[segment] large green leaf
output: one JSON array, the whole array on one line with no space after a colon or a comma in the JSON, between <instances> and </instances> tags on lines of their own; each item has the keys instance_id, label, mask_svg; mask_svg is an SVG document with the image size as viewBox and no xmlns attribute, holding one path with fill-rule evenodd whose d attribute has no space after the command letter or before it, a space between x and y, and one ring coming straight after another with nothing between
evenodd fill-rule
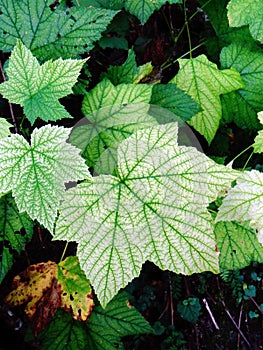
<instances>
[{"instance_id":1,"label":"large green leaf","mask_svg":"<svg viewBox=\"0 0 263 350\"><path fill-rule=\"evenodd\" d=\"M219 259L219 264L221 269L232 270L240 269L245 267L249 265L252 261L256 261L263 264L263 246L259 243L254 231L246 226L241 224L237 222L218 222L215 226L215 234L218 248L220 252Z\"/></svg>"},{"instance_id":2,"label":"large green leaf","mask_svg":"<svg viewBox=\"0 0 263 350\"><path fill-rule=\"evenodd\" d=\"M121 293L110 302L105 310L98 306L95 307L87 324L74 321L71 316L61 312L57 312L54 319L44 332L39 337L44 340L40 349L47 350L84 350L88 349L97 350L109 350L124 349L121 337L129 335L147 333L151 333L152 329L148 323L135 308L130 305L126 293Z\"/></svg>"},{"instance_id":3,"label":"large green leaf","mask_svg":"<svg viewBox=\"0 0 263 350\"><path fill-rule=\"evenodd\" d=\"M126 61L120 66L110 66L107 72L102 75L106 77L115 85L122 84L122 83L129 84L133 83L136 84L146 76L151 73L153 67L150 62L138 67L137 65L134 51L132 49L128 51L128 56Z\"/></svg>"},{"instance_id":4,"label":"large green leaf","mask_svg":"<svg viewBox=\"0 0 263 350\"><path fill-rule=\"evenodd\" d=\"M31 135L31 145L20 135L14 134L7 138L0 139L0 157L1 161L0 176L0 192L4 193L12 190L16 203L20 212L26 211L32 219L36 219L48 229L52 231L60 200L65 190L64 185L65 182L81 180L87 178L89 174L88 170L79 154L79 150L66 142L69 135L70 129L48 125L39 129L35 129Z\"/></svg>"},{"instance_id":5,"label":"large green leaf","mask_svg":"<svg viewBox=\"0 0 263 350\"><path fill-rule=\"evenodd\" d=\"M81 53L87 52L93 48L93 43L99 39L109 23L117 12L109 10L93 8L83 8L78 6L67 9L61 6L51 10L50 5L55 2L52 0L40 0L36 1L26 0L0 0L1 15L0 16L1 27L0 32L0 49L4 51L11 51L15 45L18 38L41 60L53 59L61 57L66 58L71 58L76 57Z\"/></svg>"},{"instance_id":6,"label":"large green leaf","mask_svg":"<svg viewBox=\"0 0 263 350\"><path fill-rule=\"evenodd\" d=\"M119 290L140 273L141 267L146 260L150 260L163 269L167 269L179 273L190 274L207 270L218 271L218 259L215 247L212 220L207 210L208 203L215 199L220 191L226 188L237 172L215 163L194 148L177 145L177 123L172 123L138 131L121 143L118 149L118 177L104 175L96 177L66 192L57 223L54 239L78 242L77 254L82 268L94 287L101 304L105 306Z\"/></svg>"},{"instance_id":7,"label":"large green leaf","mask_svg":"<svg viewBox=\"0 0 263 350\"><path fill-rule=\"evenodd\" d=\"M250 32L255 39L263 43L263 11L262 0L231 0L227 6L228 12L228 17L230 26L235 27L240 27L245 25L249 25Z\"/></svg>"},{"instance_id":8,"label":"large green leaf","mask_svg":"<svg viewBox=\"0 0 263 350\"><path fill-rule=\"evenodd\" d=\"M256 153L262 153L263 151L263 130L261 130L257 133L259 134L256 136L254 144L253 145L255 154ZM262 111L258 113L258 118L262 126L263 124L263 111Z\"/></svg>"},{"instance_id":9,"label":"large green leaf","mask_svg":"<svg viewBox=\"0 0 263 350\"><path fill-rule=\"evenodd\" d=\"M235 69L219 70L215 64L209 61L204 54L193 59L179 59L180 69L178 73L170 82L175 84L180 88L195 99L195 100L200 106L202 110L188 122L192 126L206 138L209 143L212 141L218 128L220 120L222 115L222 111L220 99L220 95L243 87L243 84L239 74Z\"/></svg>"},{"instance_id":10,"label":"large green leaf","mask_svg":"<svg viewBox=\"0 0 263 350\"><path fill-rule=\"evenodd\" d=\"M154 11L160 9L162 5L166 4L166 0L125 0L124 5L126 10L130 12L132 14L139 18L140 22L143 24L145 24ZM182 0L170 0L169 3L172 4L178 3L182 4Z\"/></svg>"},{"instance_id":11,"label":"large green leaf","mask_svg":"<svg viewBox=\"0 0 263 350\"><path fill-rule=\"evenodd\" d=\"M225 197L221 206L220 206L218 215L216 219L218 221L243 221L250 220L251 227L255 229L258 237L259 242L263 244L263 174L256 170L249 171L251 172L245 171L237 180L237 185L229 191L229 194Z\"/></svg>"},{"instance_id":12,"label":"large green leaf","mask_svg":"<svg viewBox=\"0 0 263 350\"><path fill-rule=\"evenodd\" d=\"M228 122L234 121L241 128L246 127L253 129L258 129L260 125L257 119L257 113L263 109L263 91L262 87L263 75L263 53L260 51L252 51L244 44L232 44L229 46L224 48L221 52L220 59L222 68L233 68L237 69L241 76L245 87L239 90L222 96L223 114L224 119Z\"/></svg>"},{"instance_id":13,"label":"large green leaf","mask_svg":"<svg viewBox=\"0 0 263 350\"><path fill-rule=\"evenodd\" d=\"M11 102L19 104L24 107L24 112L32 125L38 117L46 121L53 120L53 121L64 118L71 118L71 116L59 102L58 99L64 97L72 92L72 87L75 83L85 60L65 60L59 59L53 62L49 61L40 66L37 60L27 48L19 40L11 55L7 72L10 79L6 82L0 85L0 93Z\"/></svg>"},{"instance_id":14,"label":"large green leaf","mask_svg":"<svg viewBox=\"0 0 263 350\"><path fill-rule=\"evenodd\" d=\"M3 251L0 250L0 283L1 283L6 274L12 266L14 257L14 252L21 253L24 249L26 243L31 239L33 232L33 223L28 216L24 213L19 213L16 205L11 195L4 195L0 200L0 239L1 247L3 244Z\"/></svg>"},{"instance_id":15,"label":"large green leaf","mask_svg":"<svg viewBox=\"0 0 263 350\"><path fill-rule=\"evenodd\" d=\"M100 83L84 97L82 108L83 112L87 118L87 123L85 123L74 129L70 137L70 142L82 150L82 154L89 166L97 166L96 170L100 172L110 173L114 170L116 162L116 150L119 142L131 135L134 131L157 124L156 119L148 115L149 107L149 103L151 98L152 86L149 85L121 84L115 87L110 81L105 79ZM109 149L105 152L106 147ZM103 152L105 153L101 158Z\"/></svg>"},{"instance_id":16,"label":"large green leaf","mask_svg":"<svg viewBox=\"0 0 263 350\"><path fill-rule=\"evenodd\" d=\"M6 119L2 118L0 118L0 138L2 138L6 137L10 135L10 131L9 129L13 126L9 123L8 123Z\"/></svg>"}]
</instances>

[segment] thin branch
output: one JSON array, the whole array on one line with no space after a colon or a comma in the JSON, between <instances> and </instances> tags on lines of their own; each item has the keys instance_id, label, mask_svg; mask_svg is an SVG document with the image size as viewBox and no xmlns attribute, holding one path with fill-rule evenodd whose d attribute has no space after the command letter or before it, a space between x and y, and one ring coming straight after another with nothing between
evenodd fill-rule
<instances>
[{"instance_id":1,"label":"thin branch","mask_svg":"<svg viewBox=\"0 0 263 350\"><path fill-rule=\"evenodd\" d=\"M207 311L208 311L210 317L217 331L218 330L220 329L214 317L207 301L204 297L202 300L205 306Z\"/></svg>"},{"instance_id":2,"label":"thin branch","mask_svg":"<svg viewBox=\"0 0 263 350\"><path fill-rule=\"evenodd\" d=\"M11 116L14 127L16 133L18 133L18 129L16 121L13 110L12 104L9 102L8 101ZM6 81L6 77L5 77L1 61L0 63L0 69L3 81Z\"/></svg>"}]
</instances>

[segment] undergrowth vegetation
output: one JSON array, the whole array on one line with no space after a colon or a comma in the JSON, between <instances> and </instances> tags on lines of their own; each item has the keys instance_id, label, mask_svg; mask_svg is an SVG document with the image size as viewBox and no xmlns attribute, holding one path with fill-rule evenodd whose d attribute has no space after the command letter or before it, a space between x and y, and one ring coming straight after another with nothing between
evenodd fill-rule
<instances>
[{"instance_id":1,"label":"undergrowth vegetation","mask_svg":"<svg viewBox=\"0 0 263 350\"><path fill-rule=\"evenodd\" d=\"M0 0L1 99L0 138L0 317L4 325L0 332L3 349L89 349L93 350L130 349L260 349L263 341L261 326L263 310L262 288L263 238L263 131L263 51L263 0L176 0L172 1L155 0L72 0Z\"/></svg>"}]
</instances>

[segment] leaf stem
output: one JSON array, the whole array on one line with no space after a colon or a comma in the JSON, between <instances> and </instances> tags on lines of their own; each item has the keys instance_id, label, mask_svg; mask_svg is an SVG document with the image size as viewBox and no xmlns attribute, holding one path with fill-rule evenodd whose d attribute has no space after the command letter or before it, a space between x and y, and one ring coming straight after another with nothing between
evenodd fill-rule
<instances>
[{"instance_id":1,"label":"leaf stem","mask_svg":"<svg viewBox=\"0 0 263 350\"><path fill-rule=\"evenodd\" d=\"M70 242L67 241L64 248L62 255L60 259L60 263L64 258L65 254L68 247L68 243Z\"/></svg>"},{"instance_id":2,"label":"leaf stem","mask_svg":"<svg viewBox=\"0 0 263 350\"><path fill-rule=\"evenodd\" d=\"M8 101L9 107L10 112L12 120L14 127L16 133L18 134L18 129L16 121L13 110L12 104ZM1 61L0 64L0 69L3 81L6 81L6 79L3 69Z\"/></svg>"},{"instance_id":3,"label":"leaf stem","mask_svg":"<svg viewBox=\"0 0 263 350\"><path fill-rule=\"evenodd\" d=\"M190 32L189 25L187 17L186 8L186 0L184 0L184 12L185 24L187 32L188 40L189 47L190 59L192 59L192 48L191 37Z\"/></svg>"},{"instance_id":4,"label":"leaf stem","mask_svg":"<svg viewBox=\"0 0 263 350\"><path fill-rule=\"evenodd\" d=\"M234 157L230 163L232 163L238 158L252 147L254 146L252 145L249 146L238 154L238 155ZM244 169L251 157L253 153L252 151L252 154L250 156L243 169Z\"/></svg>"}]
</instances>

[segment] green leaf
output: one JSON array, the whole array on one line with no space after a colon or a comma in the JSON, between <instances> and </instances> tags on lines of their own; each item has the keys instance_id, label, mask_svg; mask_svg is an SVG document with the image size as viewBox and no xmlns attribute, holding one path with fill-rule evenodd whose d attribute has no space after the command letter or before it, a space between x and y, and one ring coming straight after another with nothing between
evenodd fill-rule
<instances>
[{"instance_id":1,"label":"green leaf","mask_svg":"<svg viewBox=\"0 0 263 350\"><path fill-rule=\"evenodd\" d=\"M94 42L100 39L102 33L117 12L109 10L93 8L85 8L77 6L69 9L59 6L51 10L50 5L55 2L52 0L40 0L36 1L26 0L22 1L18 0L0 0L1 13L0 18L1 25L0 36L0 48L4 51L11 51L16 44L16 40L19 39L41 60L53 59L61 57L66 58L78 57L79 54L90 51L94 46Z\"/></svg>"},{"instance_id":2,"label":"green leaf","mask_svg":"<svg viewBox=\"0 0 263 350\"><path fill-rule=\"evenodd\" d=\"M204 54L193 59L179 59L180 69L178 73L170 82L175 84L193 98L201 106L202 111L193 117L188 123L196 129L201 134L206 138L209 143L212 141L218 128L222 114L222 110L220 100L220 95L243 87L243 84L239 74L235 69L219 70L215 64L209 61Z\"/></svg>"},{"instance_id":3,"label":"green leaf","mask_svg":"<svg viewBox=\"0 0 263 350\"><path fill-rule=\"evenodd\" d=\"M189 274L208 270L218 272L218 259L215 247L212 220L207 210L208 205L235 177L235 171L215 163L194 148L177 145L177 123L171 123L138 131L121 143L118 149L118 177L102 175L91 179L66 192L57 223L54 239L78 242L77 254L82 269L94 287L102 306L106 305L120 289L140 273L141 265L149 259L162 269L166 269L179 273Z\"/></svg>"},{"instance_id":4,"label":"green leaf","mask_svg":"<svg viewBox=\"0 0 263 350\"><path fill-rule=\"evenodd\" d=\"M13 134L9 138L0 139L0 157L1 161L0 176L0 192L4 193L12 190L17 205L20 212L26 211L32 219L36 219L48 229L52 231L60 200L65 190L64 182L75 181L87 178L89 174L88 170L79 154L79 150L67 143L66 143L70 130L62 127L57 127L48 125L39 129L35 129L31 135L31 145L21 135Z\"/></svg>"},{"instance_id":5,"label":"green leaf","mask_svg":"<svg viewBox=\"0 0 263 350\"><path fill-rule=\"evenodd\" d=\"M250 226L256 230L257 235L259 242L263 244L263 178L263 174L256 170L253 170L249 172L245 171L237 180L237 185L229 191L229 193L223 200L222 204L219 209L218 215L215 221L243 221L250 220Z\"/></svg>"},{"instance_id":6,"label":"green leaf","mask_svg":"<svg viewBox=\"0 0 263 350\"><path fill-rule=\"evenodd\" d=\"M146 76L151 73L153 67L150 62L138 67L137 65L134 51L131 48L128 52L128 56L126 61L120 66L110 66L107 72L102 75L107 78L115 85L124 83L128 84L131 83L136 84Z\"/></svg>"},{"instance_id":7,"label":"green leaf","mask_svg":"<svg viewBox=\"0 0 263 350\"><path fill-rule=\"evenodd\" d=\"M61 302L61 307L68 311L72 313L74 319L86 321L90 315L92 311L92 307L94 306L93 300L92 289L89 282L86 278L85 274L80 268L79 263L77 257L73 256L70 256L63 261L58 264L58 282L61 286L62 291Z\"/></svg>"},{"instance_id":8,"label":"green leaf","mask_svg":"<svg viewBox=\"0 0 263 350\"><path fill-rule=\"evenodd\" d=\"M114 35L110 36L104 36L104 37L100 39L99 43L98 43L102 49L109 48L117 49L128 50L128 40L123 37L112 36Z\"/></svg>"},{"instance_id":9,"label":"green leaf","mask_svg":"<svg viewBox=\"0 0 263 350\"><path fill-rule=\"evenodd\" d=\"M218 222L215 226L215 234L218 248L220 252L219 261L220 269L232 270L241 269L249 265L252 261L256 261L263 264L263 246L259 243L254 231L248 227L244 225L240 224L236 222Z\"/></svg>"},{"instance_id":10,"label":"green leaf","mask_svg":"<svg viewBox=\"0 0 263 350\"><path fill-rule=\"evenodd\" d=\"M253 145L255 154L256 153L262 153L263 151L263 130L262 130L260 131L259 131L257 136L256 136L254 144ZM262 111L258 113L258 118L261 124L263 124L263 111Z\"/></svg>"},{"instance_id":11,"label":"green leaf","mask_svg":"<svg viewBox=\"0 0 263 350\"><path fill-rule=\"evenodd\" d=\"M28 216L24 213L19 213L16 205L13 199L10 194L0 197L0 241L3 245L3 251L0 251L0 283L1 283L6 274L12 266L13 262L14 251L20 254L24 249L26 243L31 239L33 232L33 223Z\"/></svg>"},{"instance_id":12,"label":"green leaf","mask_svg":"<svg viewBox=\"0 0 263 350\"><path fill-rule=\"evenodd\" d=\"M115 87L108 80L104 80L92 90L84 97L82 108L83 112L90 124L80 126L74 129L70 137L70 142L74 145L83 150L82 154L89 166L93 166L97 165L97 172L112 173L116 163L116 150L119 143L137 130L158 124L155 119L147 114L149 110L149 104L151 96L152 86L148 85L121 84ZM104 157L100 158L103 152L105 152ZM106 153L104 150L110 146Z\"/></svg>"},{"instance_id":13,"label":"green leaf","mask_svg":"<svg viewBox=\"0 0 263 350\"><path fill-rule=\"evenodd\" d=\"M134 307L130 305L127 294L123 292L119 294L109 303L105 309L99 306L95 307L88 324L88 348L96 350L116 350L116 344L118 344L118 349L123 349L123 345L120 338L125 336L146 333L153 333L153 330L149 324Z\"/></svg>"},{"instance_id":14,"label":"green leaf","mask_svg":"<svg viewBox=\"0 0 263 350\"><path fill-rule=\"evenodd\" d=\"M72 92L72 87L75 83L85 60L65 60L59 59L53 62L49 61L40 66L37 60L27 48L23 44L19 40L11 55L7 72L10 79L6 82L0 85L0 93L11 102L19 104L23 106L24 112L32 125L38 117L46 121L50 120L55 121L64 118L71 118L71 116L59 102L58 99L64 97Z\"/></svg>"},{"instance_id":15,"label":"green leaf","mask_svg":"<svg viewBox=\"0 0 263 350\"><path fill-rule=\"evenodd\" d=\"M12 126L11 124L6 121L6 119L2 118L0 118L0 139L6 137L10 135L10 130L9 130Z\"/></svg>"},{"instance_id":16,"label":"green leaf","mask_svg":"<svg viewBox=\"0 0 263 350\"><path fill-rule=\"evenodd\" d=\"M157 120L161 123L176 121L180 122L189 120L192 116L200 112L200 107L193 98L183 92L181 89L177 88L175 84L157 84L153 86L151 102L153 104L167 109L174 114L174 117L171 121L171 114L167 114L167 118L161 118L161 120Z\"/></svg>"},{"instance_id":17,"label":"green leaf","mask_svg":"<svg viewBox=\"0 0 263 350\"><path fill-rule=\"evenodd\" d=\"M126 10L130 12L132 14L139 18L140 22L144 25L155 10L159 10L166 2L166 0L125 0L124 5ZM169 3L172 4L178 3L182 4L182 0L170 0Z\"/></svg>"},{"instance_id":18,"label":"green leaf","mask_svg":"<svg viewBox=\"0 0 263 350\"><path fill-rule=\"evenodd\" d=\"M240 27L245 25L249 25L250 32L255 39L263 43L263 13L262 0L231 0L227 6L228 12L228 17L230 26L235 27Z\"/></svg>"},{"instance_id":19,"label":"green leaf","mask_svg":"<svg viewBox=\"0 0 263 350\"><path fill-rule=\"evenodd\" d=\"M180 314L181 317L185 320L192 323L196 323L197 322L200 315L201 306L198 298L193 297L189 297L183 301L179 302L177 306L177 310Z\"/></svg>"},{"instance_id":20,"label":"green leaf","mask_svg":"<svg viewBox=\"0 0 263 350\"><path fill-rule=\"evenodd\" d=\"M220 59L222 68L235 68L239 72L244 83L244 88L226 95L222 96L223 112L224 119L228 122L234 121L241 128L247 127L253 130L258 129L260 125L257 119L257 113L263 109L263 94L262 90L263 70L263 53L260 51L251 51L246 44L232 44L229 46L224 48L221 52Z\"/></svg>"}]
</instances>

